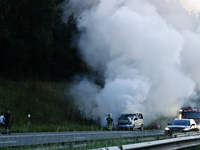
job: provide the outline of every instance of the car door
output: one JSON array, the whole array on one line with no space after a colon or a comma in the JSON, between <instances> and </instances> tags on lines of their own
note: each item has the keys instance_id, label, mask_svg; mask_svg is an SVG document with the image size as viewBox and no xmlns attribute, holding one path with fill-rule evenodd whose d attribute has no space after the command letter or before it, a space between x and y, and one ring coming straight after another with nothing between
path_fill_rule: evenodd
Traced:
<instances>
[{"instance_id":1,"label":"car door","mask_svg":"<svg viewBox=\"0 0 200 150\"><path fill-rule=\"evenodd\" d=\"M194 120L192 118L190 121L191 124L190 125L192 131L196 130L197 126Z\"/></svg>"},{"instance_id":2,"label":"car door","mask_svg":"<svg viewBox=\"0 0 200 150\"><path fill-rule=\"evenodd\" d=\"M138 116L138 128L140 128L143 124L143 116L144 115L140 114Z\"/></svg>"},{"instance_id":3,"label":"car door","mask_svg":"<svg viewBox=\"0 0 200 150\"><path fill-rule=\"evenodd\" d=\"M137 114L134 120L135 126L135 128L140 128L141 126L141 122L144 120L141 119L141 115Z\"/></svg>"},{"instance_id":4,"label":"car door","mask_svg":"<svg viewBox=\"0 0 200 150\"><path fill-rule=\"evenodd\" d=\"M135 128L139 128L139 120L137 115L134 119Z\"/></svg>"}]
</instances>

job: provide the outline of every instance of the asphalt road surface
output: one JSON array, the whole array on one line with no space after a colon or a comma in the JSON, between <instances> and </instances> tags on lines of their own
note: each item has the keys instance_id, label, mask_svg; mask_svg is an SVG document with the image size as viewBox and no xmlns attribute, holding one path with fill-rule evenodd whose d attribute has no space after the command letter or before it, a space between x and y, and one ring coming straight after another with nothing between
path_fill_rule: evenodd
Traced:
<instances>
[{"instance_id":1,"label":"asphalt road surface","mask_svg":"<svg viewBox=\"0 0 200 150\"><path fill-rule=\"evenodd\" d=\"M65 143L79 141L95 140L100 139L119 138L143 136L147 136L162 135L164 134L164 131L158 130L145 130L143 131L80 131L60 132L47 132L27 133L12 133L9 135L4 134L0 134L0 147L20 146L29 145L52 144L50 143Z\"/></svg>"}]
</instances>

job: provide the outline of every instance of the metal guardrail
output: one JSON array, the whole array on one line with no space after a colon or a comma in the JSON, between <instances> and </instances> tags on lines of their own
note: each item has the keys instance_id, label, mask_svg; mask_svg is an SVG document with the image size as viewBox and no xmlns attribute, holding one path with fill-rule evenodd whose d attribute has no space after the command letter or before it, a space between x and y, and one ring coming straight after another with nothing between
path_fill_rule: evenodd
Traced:
<instances>
[{"instance_id":1,"label":"metal guardrail","mask_svg":"<svg viewBox=\"0 0 200 150\"><path fill-rule=\"evenodd\" d=\"M172 137L176 138L179 137L187 137L200 135L200 134L199 130L198 132L191 132L177 133L172 135Z\"/></svg>"},{"instance_id":2,"label":"metal guardrail","mask_svg":"<svg viewBox=\"0 0 200 150\"><path fill-rule=\"evenodd\" d=\"M193 132L195 133L190 132L188 133L183 133L175 134L172 136L176 138L155 141L149 142L147 142L135 144L124 145L111 147L95 149L92 150L162 150L169 150L174 149L176 150L185 148L194 147L195 149L195 147L200 145L200 132ZM188 137L183 137L183 136L187 136Z\"/></svg>"}]
</instances>

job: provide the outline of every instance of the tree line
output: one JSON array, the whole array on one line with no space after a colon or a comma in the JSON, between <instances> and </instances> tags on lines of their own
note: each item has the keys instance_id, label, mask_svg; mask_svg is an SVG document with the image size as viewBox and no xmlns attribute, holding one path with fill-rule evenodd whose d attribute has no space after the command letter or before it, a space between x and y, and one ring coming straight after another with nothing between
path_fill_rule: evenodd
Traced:
<instances>
[{"instance_id":1,"label":"tree line","mask_svg":"<svg viewBox=\"0 0 200 150\"><path fill-rule=\"evenodd\" d=\"M80 32L77 27L77 19L75 18L73 13L69 14L67 23L62 22L63 10L57 5L64 0L0 0L0 76L2 76L13 79L18 79L31 78L56 80L69 79L75 74L79 74L86 73L88 70L85 63L82 61L77 49L77 44L71 44L72 42L74 43L74 36L79 36Z\"/></svg>"}]
</instances>

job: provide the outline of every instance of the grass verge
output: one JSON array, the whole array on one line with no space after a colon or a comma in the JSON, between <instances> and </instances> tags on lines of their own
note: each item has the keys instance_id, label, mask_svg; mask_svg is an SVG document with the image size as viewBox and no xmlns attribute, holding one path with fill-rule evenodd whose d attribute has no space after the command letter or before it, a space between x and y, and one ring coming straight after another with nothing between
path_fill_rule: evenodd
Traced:
<instances>
[{"instance_id":1,"label":"grass verge","mask_svg":"<svg viewBox=\"0 0 200 150\"><path fill-rule=\"evenodd\" d=\"M70 82L50 82L37 80L33 80L15 81L6 79L0 77L0 113L5 111L5 109L9 108L12 115L11 125L11 132L32 132L67 131L75 131L73 130L81 131L94 129L95 130L100 128L94 126L100 125L93 121L95 120L85 118L84 113L80 111L78 106L76 106L72 98L66 94L70 86ZM29 121L28 121L28 114L32 115ZM28 123L30 125L28 130Z\"/></svg>"}]
</instances>

